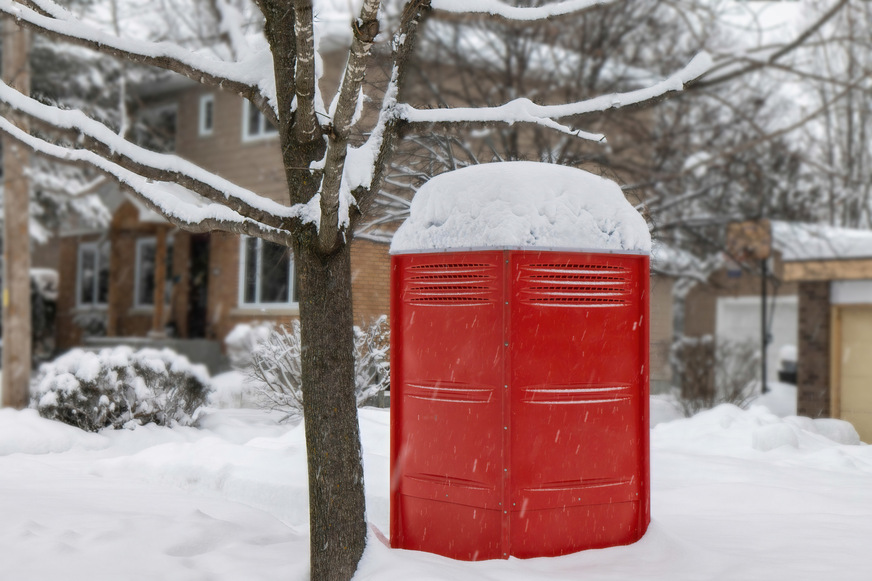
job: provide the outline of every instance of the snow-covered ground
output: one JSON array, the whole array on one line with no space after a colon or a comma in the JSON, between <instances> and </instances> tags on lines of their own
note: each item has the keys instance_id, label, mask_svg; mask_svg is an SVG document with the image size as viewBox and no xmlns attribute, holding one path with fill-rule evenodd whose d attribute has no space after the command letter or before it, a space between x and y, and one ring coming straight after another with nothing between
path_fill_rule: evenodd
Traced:
<instances>
[{"instance_id":1,"label":"snow-covered ground","mask_svg":"<svg viewBox=\"0 0 872 581\"><path fill-rule=\"evenodd\" d=\"M304 441L301 425L277 425L275 415L252 409L212 409L200 429L147 427L90 434L40 418L32 411L0 410L0 579L19 580L302 580L307 578L307 530ZM528 581L532 579L639 580L818 580L832 577L843 581L869 579L872 562L872 447L857 443L855 431L842 421L778 417L759 405L746 411L727 405L682 420L665 398L652 399L652 524L646 536L634 545L580 553L558 558L464 563L427 554L387 549L373 532L356 579ZM363 409L360 416L365 454L368 519L381 532L388 529L388 411ZM777 385L767 404L789 408L793 388ZM234 377L223 377L224 389L236 389Z\"/></svg>"}]
</instances>

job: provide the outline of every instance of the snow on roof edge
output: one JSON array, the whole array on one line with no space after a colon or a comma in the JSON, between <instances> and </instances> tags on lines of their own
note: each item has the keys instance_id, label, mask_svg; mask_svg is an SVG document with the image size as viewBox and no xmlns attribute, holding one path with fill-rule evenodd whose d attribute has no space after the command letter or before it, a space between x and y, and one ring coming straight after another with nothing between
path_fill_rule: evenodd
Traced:
<instances>
[{"instance_id":1,"label":"snow on roof edge","mask_svg":"<svg viewBox=\"0 0 872 581\"><path fill-rule=\"evenodd\" d=\"M823 224L779 221L771 221L773 249L781 252L783 262L794 262L818 260L872 259L872 230L866 230L831 226Z\"/></svg>"}]
</instances>

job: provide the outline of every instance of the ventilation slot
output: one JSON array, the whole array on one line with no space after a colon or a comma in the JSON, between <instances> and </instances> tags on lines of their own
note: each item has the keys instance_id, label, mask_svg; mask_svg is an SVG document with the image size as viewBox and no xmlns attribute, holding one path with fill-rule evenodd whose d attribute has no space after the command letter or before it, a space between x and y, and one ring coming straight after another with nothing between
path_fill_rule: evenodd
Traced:
<instances>
[{"instance_id":1,"label":"ventilation slot","mask_svg":"<svg viewBox=\"0 0 872 581\"><path fill-rule=\"evenodd\" d=\"M409 304L440 306L463 305L475 305L495 302L498 298L496 265L484 263L443 263L435 264L416 265L409 268L405 280L404 300Z\"/></svg>"},{"instance_id":2,"label":"ventilation slot","mask_svg":"<svg viewBox=\"0 0 872 581\"><path fill-rule=\"evenodd\" d=\"M534 264L521 266L519 296L522 303L553 306L621 307L629 305L633 285L630 271L624 267L586 264Z\"/></svg>"}]
</instances>

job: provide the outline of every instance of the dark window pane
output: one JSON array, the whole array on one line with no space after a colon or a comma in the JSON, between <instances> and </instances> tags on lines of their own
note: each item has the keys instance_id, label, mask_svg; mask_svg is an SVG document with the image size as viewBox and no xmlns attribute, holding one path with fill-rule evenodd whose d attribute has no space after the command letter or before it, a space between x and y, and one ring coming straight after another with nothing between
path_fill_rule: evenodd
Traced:
<instances>
[{"instance_id":1,"label":"dark window pane","mask_svg":"<svg viewBox=\"0 0 872 581\"><path fill-rule=\"evenodd\" d=\"M97 283L97 304L108 304L109 281L110 247L108 243L99 244Z\"/></svg>"},{"instance_id":2,"label":"dark window pane","mask_svg":"<svg viewBox=\"0 0 872 581\"><path fill-rule=\"evenodd\" d=\"M81 252L80 279L80 304L92 304L94 301L95 291L96 263L96 253L93 247L84 247Z\"/></svg>"},{"instance_id":3,"label":"dark window pane","mask_svg":"<svg viewBox=\"0 0 872 581\"><path fill-rule=\"evenodd\" d=\"M203 113L203 130L207 132L211 131L213 127L213 118L214 102L211 100L207 100L204 102Z\"/></svg>"},{"instance_id":4,"label":"dark window pane","mask_svg":"<svg viewBox=\"0 0 872 581\"><path fill-rule=\"evenodd\" d=\"M257 262L257 244L258 240L254 238L246 238L244 242L244 259L243 298L243 302L249 304L256 302L256 284Z\"/></svg>"},{"instance_id":5,"label":"dark window pane","mask_svg":"<svg viewBox=\"0 0 872 581\"><path fill-rule=\"evenodd\" d=\"M261 132L261 113L257 108L249 103L248 106L248 123L247 132L249 136L258 136Z\"/></svg>"},{"instance_id":6,"label":"dark window pane","mask_svg":"<svg viewBox=\"0 0 872 581\"><path fill-rule=\"evenodd\" d=\"M154 242L150 241L139 244L139 274L137 294L137 305L154 305L155 246Z\"/></svg>"},{"instance_id":7,"label":"dark window pane","mask_svg":"<svg viewBox=\"0 0 872 581\"><path fill-rule=\"evenodd\" d=\"M289 299L290 264L288 258L288 251L286 247L262 240L261 265L261 284L260 303L287 303Z\"/></svg>"}]
</instances>

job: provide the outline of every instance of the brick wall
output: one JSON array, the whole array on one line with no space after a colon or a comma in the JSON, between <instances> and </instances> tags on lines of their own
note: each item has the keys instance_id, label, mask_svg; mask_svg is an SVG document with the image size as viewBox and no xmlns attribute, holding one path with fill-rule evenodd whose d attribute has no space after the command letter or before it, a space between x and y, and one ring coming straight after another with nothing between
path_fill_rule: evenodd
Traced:
<instances>
[{"instance_id":1,"label":"brick wall","mask_svg":"<svg viewBox=\"0 0 872 581\"><path fill-rule=\"evenodd\" d=\"M82 330L74 321L77 312L77 276L78 248L80 243L95 240L98 236L78 236L64 237L58 245L59 260L57 265L59 278L59 291L56 309L56 347L60 350L64 350L82 343Z\"/></svg>"},{"instance_id":2,"label":"brick wall","mask_svg":"<svg viewBox=\"0 0 872 581\"><path fill-rule=\"evenodd\" d=\"M211 235L210 256L210 272L208 292L209 302L208 310L207 337L221 341L237 324L268 320L287 325L299 315L296 307L278 310L239 308L239 256L240 244L238 236L217 232ZM389 291L390 263L387 245L365 240L354 240L351 249L352 271L352 296L355 324L364 324L389 311Z\"/></svg>"},{"instance_id":3,"label":"brick wall","mask_svg":"<svg viewBox=\"0 0 872 581\"><path fill-rule=\"evenodd\" d=\"M830 282L822 282L799 282L799 348L797 365L797 414L814 418L830 416Z\"/></svg>"},{"instance_id":4,"label":"brick wall","mask_svg":"<svg viewBox=\"0 0 872 581\"><path fill-rule=\"evenodd\" d=\"M381 315L388 315L390 302L390 260L387 244L359 239L353 242L351 248L352 290L353 309L355 324L360 325L365 325Z\"/></svg>"},{"instance_id":5,"label":"brick wall","mask_svg":"<svg viewBox=\"0 0 872 581\"><path fill-rule=\"evenodd\" d=\"M812 417L829 417L830 413L830 285L828 281L821 282L800 282L799 287L799 331L797 393L797 414Z\"/></svg>"}]
</instances>

